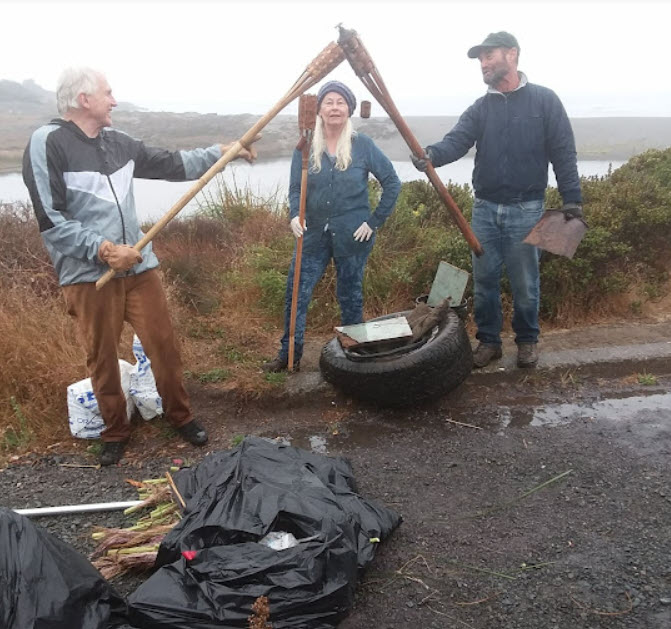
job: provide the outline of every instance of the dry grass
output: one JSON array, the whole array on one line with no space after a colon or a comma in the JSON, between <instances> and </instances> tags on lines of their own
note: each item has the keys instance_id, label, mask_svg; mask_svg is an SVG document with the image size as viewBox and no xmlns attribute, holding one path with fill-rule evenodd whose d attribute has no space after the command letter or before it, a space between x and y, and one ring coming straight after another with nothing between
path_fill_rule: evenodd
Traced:
<instances>
[{"instance_id":1,"label":"dry grass","mask_svg":"<svg viewBox=\"0 0 671 629\"><path fill-rule=\"evenodd\" d=\"M30 433L34 442L42 442L64 437L63 429L67 430L67 416L65 392L68 385L84 377L85 356L77 341L74 327L66 314L62 301L56 296L42 296L15 286L2 286L3 298L0 304L0 355L4 358L0 384L0 444L3 436L23 434L22 441L26 441Z\"/></svg>"},{"instance_id":2,"label":"dry grass","mask_svg":"<svg viewBox=\"0 0 671 629\"><path fill-rule=\"evenodd\" d=\"M654 299L645 293L644 286L644 278L633 269L630 273L631 283L634 288L622 293L610 294L594 300L585 306L579 305L572 301L567 301L558 305L556 317L550 322L546 322L545 327L572 327L576 325L586 325L619 321L635 318L641 320L660 321L668 319L671 314L671 278L663 283L659 289L660 296ZM666 273L671 277L671 265Z\"/></svg>"},{"instance_id":3,"label":"dry grass","mask_svg":"<svg viewBox=\"0 0 671 629\"><path fill-rule=\"evenodd\" d=\"M155 241L155 248L162 261L162 270L174 320L181 342L187 376L204 382L215 369L228 375L222 381L210 385L233 391L243 400L252 398L276 385L266 381L259 369L260 361L275 354L280 334L281 319L263 313L258 307L262 291L250 276L248 251L252 245L271 245L278 239L287 241L286 218L265 208L252 206L221 219L199 218L172 222ZM0 207L0 289L4 298L0 301L0 349L3 365L0 375L0 459L10 453L42 449L52 443L69 439L66 391L69 385L86 377L85 354L78 339L75 323L66 313L64 301L50 261L43 246L32 211L29 207ZM131 350L132 331L127 326L122 337L120 356L133 362Z\"/></svg>"}]
</instances>

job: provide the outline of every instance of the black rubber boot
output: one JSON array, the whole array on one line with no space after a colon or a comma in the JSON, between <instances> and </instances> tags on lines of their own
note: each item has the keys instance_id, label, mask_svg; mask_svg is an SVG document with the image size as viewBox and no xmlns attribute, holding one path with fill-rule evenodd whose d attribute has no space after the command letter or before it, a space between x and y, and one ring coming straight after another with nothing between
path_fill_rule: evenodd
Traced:
<instances>
[{"instance_id":1,"label":"black rubber boot","mask_svg":"<svg viewBox=\"0 0 671 629\"><path fill-rule=\"evenodd\" d=\"M122 458L127 442L125 441L119 441L115 442L104 442L99 457L99 461L102 466L107 466L117 464Z\"/></svg>"},{"instance_id":2,"label":"black rubber boot","mask_svg":"<svg viewBox=\"0 0 671 629\"><path fill-rule=\"evenodd\" d=\"M177 431L184 440L194 445L200 446L206 444L208 441L208 436L204 427L203 427L194 420L177 429Z\"/></svg>"}]
</instances>

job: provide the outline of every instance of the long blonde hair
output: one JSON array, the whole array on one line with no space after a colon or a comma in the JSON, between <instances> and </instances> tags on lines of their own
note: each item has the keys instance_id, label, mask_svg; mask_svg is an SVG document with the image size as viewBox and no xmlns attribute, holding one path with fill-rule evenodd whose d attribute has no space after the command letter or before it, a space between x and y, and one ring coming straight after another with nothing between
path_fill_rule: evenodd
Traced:
<instances>
[{"instance_id":1,"label":"long blonde hair","mask_svg":"<svg viewBox=\"0 0 671 629\"><path fill-rule=\"evenodd\" d=\"M348 117L342 130L336 146L336 169L343 171L347 169L352 161L352 137L357 133L353 129L350 117ZM321 172L321 162L323 153L326 149L326 141L321 117L317 116L315 128L313 136L311 152L311 172L316 173Z\"/></svg>"}]
</instances>

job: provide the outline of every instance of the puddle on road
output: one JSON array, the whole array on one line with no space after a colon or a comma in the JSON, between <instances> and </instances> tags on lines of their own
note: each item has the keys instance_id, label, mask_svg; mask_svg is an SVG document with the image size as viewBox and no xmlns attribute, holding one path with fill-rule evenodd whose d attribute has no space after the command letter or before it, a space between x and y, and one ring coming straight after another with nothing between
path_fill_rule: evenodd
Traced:
<instances>
[{"instance_id":1,"label":"puddle on road","mask_svg":"<svg viewBox=\"0 0 671 629\"><path fill-rule=\"evenodd\" d=\"M378 419L358 422L354 419L346 422L339 426L336 432L319 433L314 429L298 430L291 434L274 439L282 443L321 454L328 454L330 450L336 450L354 446L361 447L372 445L379 439L383 439L391 433L401 430L408 426L401 425L397 426L382 422Z\"/></svg>"},{"instance_id":2,"label":"puddle on road","mask_svg":"<svg viewBox=\"0 0 671 629\"><path fill-rule=\"evenodd\" d=\"M517 409L500 409L501 427L544 426L556 426L566 424L579 419L619 421L626 421L634 419L637 415L664 411L671 412L671 394L652 394L647 396L639 396L624 398L611 398L585 405L575 404L559 404Z\"/></svg>"},{"instance_id":3,"label":"puddle on road","mask_svg":"<svg viewBox=\"0 0 671 629\"><path fill-rule=\"evenodd\" d=\"M644 429L654 432L671 428L671 393L657 393L642 396L614 397L590 403L580 404L558 404L490 407L486 409L453 409L449 415L450 420L495 431L507 428L546 427L565 425L577 420L602 421L625 423L636 420L639 431ZM314 428L295 432L280 438L283 443L322 454L328 454L330 450L341 450L353 447L365 447L388 437L390 433L403 431L411 427L410 422L385 422L382 414L364 421L358 421L353 418L342 423L336 432L320 432ZM433 425L438 433L446 426L444 414L439 412L424 419L424 426Z\"/></svg>"}]
</instances>

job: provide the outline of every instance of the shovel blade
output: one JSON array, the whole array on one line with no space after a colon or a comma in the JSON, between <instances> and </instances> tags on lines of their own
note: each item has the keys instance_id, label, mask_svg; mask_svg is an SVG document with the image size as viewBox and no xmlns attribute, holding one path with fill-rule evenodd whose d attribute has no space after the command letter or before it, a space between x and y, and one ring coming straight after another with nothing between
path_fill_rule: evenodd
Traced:
<instances>
[{"instance_id":1,"label":"shovel blade","mask_svg":"<svg viewBox=\"0 0 671 629\"><path fill-rule=\"evenodd\" d=\"M582 219L576 218L566 220L563 212L558 210L547 210L542 217L522 242L533 245L554 254L572 258L587 229L587 225Z\"/></svg>"}]
</instances>

